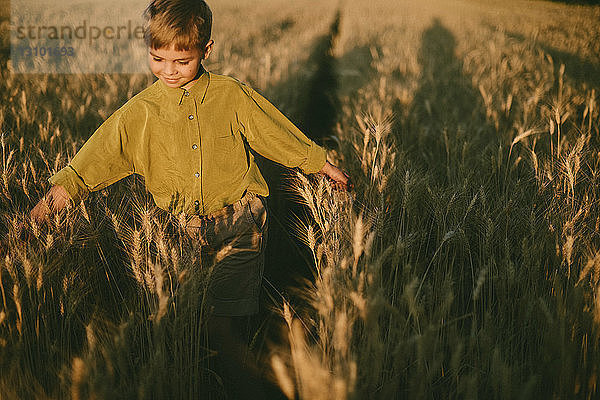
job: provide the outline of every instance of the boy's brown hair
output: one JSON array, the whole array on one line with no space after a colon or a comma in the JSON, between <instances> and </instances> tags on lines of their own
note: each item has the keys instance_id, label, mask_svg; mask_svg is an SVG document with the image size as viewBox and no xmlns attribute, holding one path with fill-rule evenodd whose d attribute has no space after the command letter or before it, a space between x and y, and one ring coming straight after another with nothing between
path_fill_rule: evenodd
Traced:
<instances>
[{"instance_id":1,"label":"boy's brown hair","mask_svg":"<svg viewBox=\"0 0 600 400\"><path fill-rule=\"evenodd\" d=\"M204 0L153 0L144 11L143 16L145 20L144 29L144 39L147 46L154 49L167 48L173 45L178 52L196 48L203 50L210 39L212 23L212 12Z\"/></svg>"}]
</instances>

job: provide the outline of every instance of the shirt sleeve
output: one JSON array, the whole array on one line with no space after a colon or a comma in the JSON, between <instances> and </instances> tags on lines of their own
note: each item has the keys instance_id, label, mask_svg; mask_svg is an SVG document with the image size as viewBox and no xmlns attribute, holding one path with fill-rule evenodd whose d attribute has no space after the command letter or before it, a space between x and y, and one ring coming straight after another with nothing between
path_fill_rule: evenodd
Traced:
<instances>
[{"instance_id":1,"label":"shirt sleeve","mask_svg":"<svg viewBox=\"0 0 600 400\"><path fill-rule=\"evenodd\" d=\"M62 185L76 204L85 199L90 192L100 190L125 177L132 174L134 170L132 160L128 153L128 139L126 127L126 114L123 109L119 109L108 118L93 134L71 160L69 164L50 177L49 182L53 185Z\"/></svg>"},{"instance_id":2,"label":"shirt sleeve","mask_svg":"<svg viewBox=\"0 0 600 400\"><path fill-rule=\"evenodd\" d=\"M321 170L325 164L327 155L326 150L308 138L274 106L260 94L247 86L242 85L245 94L246 116L242 119L243 133L247 140L250 147L265 157L288 167L299 167L306 173L315 173Z\"/></svg>"}]
</instances>

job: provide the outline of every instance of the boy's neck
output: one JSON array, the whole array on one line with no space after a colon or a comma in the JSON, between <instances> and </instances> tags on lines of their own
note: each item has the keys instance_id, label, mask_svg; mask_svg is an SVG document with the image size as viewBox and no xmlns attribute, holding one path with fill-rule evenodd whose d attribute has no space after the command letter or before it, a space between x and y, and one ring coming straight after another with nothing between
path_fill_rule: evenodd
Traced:
<instances>
[{"instance_id":1,"label":"boy's neck","mask_svg":"<svg viewBox=\"0 0 600 400\"><path fill-rule=\"evenodd\" d=\"M188 90L195 84L205 71L205 70L201 63L196 74L194 78L190 81L181 87L183 89Z\"/></svg>"}]
</instances>

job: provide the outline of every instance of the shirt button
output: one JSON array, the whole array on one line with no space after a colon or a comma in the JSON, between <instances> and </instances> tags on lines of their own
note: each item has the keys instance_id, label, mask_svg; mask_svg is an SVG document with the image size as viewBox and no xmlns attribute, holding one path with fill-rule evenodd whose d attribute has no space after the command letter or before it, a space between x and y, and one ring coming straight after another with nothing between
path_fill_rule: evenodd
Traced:
<instances>
[{"instance_id":1,"label":"shirt button","mask_svg":"<svg viewBox=\"0 0 600 400\"><path fill-rule=\"evenodd\" d=\"M194 201L194 205L197 207L198 207L200 203L199 200L195 200L197 201Z\"/></svg>"},{"instance_id":2,"label":"shirt button","mask_svg":"<svg viewBox=\"0 0 600 400\"><path fill-rule=\"evenodd\" d=\"M187 91L184 91L184 96L188 96L191 94Z\"/></svg>"},{"instance_id":3,"label":"shirt button","mask_svg":"<svg viewBox=\"0 0 600 400\"><path fill-rule=\"evenodd\" d=\"M188 118L188 119L193 120L194 118L194 116L193 115L189 115Z\"/></svg>"},{"instance_id":4,"label":"shirt button","mask_svg":"<svg viewBox=\"0 0 600 400\"><path fill-rule=\"evenodd\" d=\"M200 175L200 174L201 173L197 172L194 174L197 179Z\"/></svg>"},{"instance_id":5,"label":"shirt button","mask_svg":"<svg viewBox=\"0 0 600 400\"><path fill-rule=\"evenodd\" d=\"M194 150L198 148L197 144L193 144L192 146L192 150L193 148Z\"/></svg>"}]
</instances>

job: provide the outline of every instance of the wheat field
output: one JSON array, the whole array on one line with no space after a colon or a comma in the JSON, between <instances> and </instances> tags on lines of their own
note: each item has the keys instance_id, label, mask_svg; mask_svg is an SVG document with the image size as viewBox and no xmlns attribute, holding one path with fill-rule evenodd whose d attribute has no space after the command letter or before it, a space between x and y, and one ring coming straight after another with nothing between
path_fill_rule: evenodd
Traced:
<instances>
[{"instance_id":1,"label":"wheat field","mask_svg":"<svg viewBox=\"0 0 600 400\"><path fill-rule=\"evenodd\" d=\"M266 377L279 387L280 397L294 399L594 399L599 397L600 333L600 6L541 1L409 0L282 1L224 0L213 4L215 49L205 66L212 72L231 75L255 87L311 136L329 148L329 159L350 173L356 186L353 193L336 192L327 180L263 162L261 166L275 186L271 202L276 217L268 257L272 271L299 276L284 289L265 281L265 301L248 337L251 348L258 354ZM154 205L140 178L127 178L53 217L47 226L32 225L26 214L48 189L48 177L65 165L102 121L127 100L153 82L152 74L14 74L7 70L9 7L1 6L0 121L2 158L0 188L0 399L169 398L224 398L219 378L207 365L202 297L211 270L203 266L198 246L178 230L176 222ZM285 248L293 241L296 251L291 257ZM24 241L23 225L32 233Z\"/></svg>"}]
</instances>

